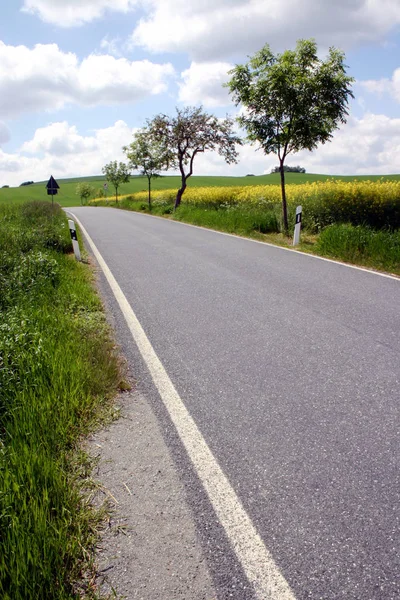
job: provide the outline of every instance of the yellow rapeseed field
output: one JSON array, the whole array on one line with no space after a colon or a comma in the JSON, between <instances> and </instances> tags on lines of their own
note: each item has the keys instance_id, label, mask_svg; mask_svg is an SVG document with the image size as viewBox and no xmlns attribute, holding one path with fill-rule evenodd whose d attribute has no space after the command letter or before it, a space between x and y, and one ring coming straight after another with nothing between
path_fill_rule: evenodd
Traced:
<instances>
[{"instance_id":1,"label":"yellow rapeseed field","mask_svg":"<svg viewBox=\"0 0 400 600\"><path fill-rule=\"evenodd\" d=\"M400 181L360 181L346 182L332 179L325 182L317 182L285 186L289 208L289 214L293 216L296 205L303 205L303 224L314 230L335 222L350 222L354 224L366 224L376 227L400 227ZM274 205L278 206L281 201L281 190L279 185L232 187L209 187L187 188L182 200L184 204L201 206L205 205L223 208L234 207L270 208ZM154 205L174 202L177 189L152 191L152 201ZM147 203L147 192L140 192L127 197L137 202Z\"/></svg>"}]
</instances>

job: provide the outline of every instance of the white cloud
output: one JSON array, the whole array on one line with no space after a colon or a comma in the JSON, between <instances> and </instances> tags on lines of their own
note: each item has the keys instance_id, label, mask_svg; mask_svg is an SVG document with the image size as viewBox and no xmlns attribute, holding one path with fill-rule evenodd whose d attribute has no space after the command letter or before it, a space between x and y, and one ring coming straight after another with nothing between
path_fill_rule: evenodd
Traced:
<instances>
[{"instance_id":1,"label":"white cloud","mask_svg":"<svg viewBox=\"0 0 400 600\"><path fill-rule=\"evenodd\" d=\"M98 149L98 144L96 138L92 137L83 137L79 135L75 126L70 126L66 121L49 124L48 126L37 129L32 140L24 143L21 149L24 152L32 154L47 153L56 156L64 156L70 154L84 153L94 151Z\"/></svg>"},{"instance_id":2,"label":"white cloud","mask_svg":"<svg viewBox=\"0 0 400 600\"><path fill-rule=\"evenodd\" d=\"M122 56L119 46L121 41L120 38L112 38L111 40L107 34L101 41L100 44L100 48L106 52L108 54L118 58Z\"/></svg>"},{"instance_id":3,"label":"white cloud","mask_svg":"<svg viewBox=\"0 0 400 600\"><path fill-rule=\"evenodd\" d=\"M347 124L334 134L333 141L322 146L312 153L303 151L293 156L290 160L305 167L309 172L350 175L387 174L400 172L400 119L390 118L384 115L378 115L367 113L361 118L350 117Z\"/></svg>"},{"instance_id":4,"label":"white cloud","mask_svg":"<svg viewBox=\"0 0 400 600\"><path fill-rule=\"evenodd\" d=\"M14 116L26 112L44 110L56 110L67 104L77 104L89 106L125 102L133 103L147 96L161 93L167 89L167 80L175 72L171 64L158 64L145 60L132 62L124 58L117 59L108 55L90 55L80 62L74 53L63 53L56 44L37 45L32 49L22 46L9 46L0 41L0 111L1 115Z\"/></svg>"},{"instance_id":5,"label":"white cloud","mask_svg":"<svg viewBox=\"0 0 400 600\"><path fill-rule=\"evenodd\" d=\"M32 139L26 142L19 151L11 154L0 151L0 185L19 185L22 181L31 180L37 181L44 180L52 174L57 178L100 174L102 166L112 160L126 160L121 147L131 141L134 130L123 121L119 121L107 128L96 130L91 136L81 136L76 128L65 122L51 124L36 131ZM350 117L347 125L336 133L332 142L325 144L312 153L304 151L288 157L287 164L304 166L308 172L314 173L359 175L370 174L387 174L400 172L400 119L392 119L383 115L366 114L360 119ZM195 160L194 175L239 175L268 173L278 164L275 155L267 155L246 144L240 151L240 162L236 165L227 165L219 155L214 153L206 153Z\"/></svg>"},{"instance_id":6,"label":"white cloud","mask_svg":"<svg viewBox=\"0 0 400 600\"><path fill-rule=\"evenodd\" d=\"M197 61L214 60L231 55L247 53L257 50L267 41L275 48L290 47L299 38L316 37L317 41L325 47L336 45L345 49L363 42L380 40L390 31L400 24L400 4L397 0L314 0L192 0L147 0L149 15L140 20L133 33L132 42L154 52L187 52Z\"/></svg>"},{"instance_id":7,"label":"white cloud","mask_svg":"<svg viewBox=\"0 0 400 600\"><path fill-rule=\"evenodd\" d=\"M97 130L90 136L81 136L76 128L65 122L53 123L36 131L32 139L24 143L18 152L11 154L0 151L0 186L6 184L15 186L26 180L42 181L47 179L51 173L57 178L63 178L77 176L86 176L100 174L103 166L112 160L119 160L124 161L126 158L122 151L122 146L130 142L135 129L130 128L124 121L117 121L114 125L103 129Z\"/></svg>"},{"instance_id":8,"label":"white cloud","mask_svg":"<svg viewBox=\"0 0 400 600\"><path fill-rule=\"evenodd\" d=\"M391 80L386 78L379 80L369 80L361 81L357 82L360 86L367 90L368 92L377 94L380 96L389 92L391 92Z\"/></svg>"},{"instance_id":9,"label":"white cloud","mask_svg":"<svg viewBox=\"0 0 400 600\"><path fill-rule=\"evenodd\" d=\"M230 105L231 101L227 89L223 88L223 83L227 82L229 78L228 72L234 66L226 62L206 63L199 63L193 62L188 69L182 72L181 77L183 82L179 84L179 101L189 105L201 104L207 107L216 106L223 106Z\"/></svg>"},{"instance_id":10,"label":"white cloud","mask_svg":"<svg viewBox=\"0 0 400 600\"><path fill-rule=\"evenodd\" d=\"M287 157L286 164L291 165L299 165L306 168L307 172L314 173L345 175L363 175L400 173L400 119L392 119L383 115L366 114L360 119L350 117L347 124L335 133L332 142L320 146L315 152L302 151ZM199 156L196 161L194 175L222 175L241 176L250 173L257 175L265 173L270 173L271 169L278 165L278 160L273 154L266 155L260 150L256 150L256 146L245 145L239 150L240 162L236 165L226 165L222 157L216 154L209 153Z\"/></svg>"},{"instance_id":11,"label":"white cloud","mask_svg":"<svg viewBox=\"0 0 400 600\"><path fill-rule=\"evenodd\" d=\"M132 10L137 4L137 0L24 0L22 11L39 16L43 21L55 24L61 27L65 27L78 26L104 16L107 10L126 13Z\"/></svg>"},{"instance_id":12,"label":"white cloud","mask_svg":"<svg viewBox=\"0 0 400 600\"><path fill-rule=\"evenodd\" d=\"M378 80L371 80L363 81L357 82L368 91L380 95L389 94L393 97L400 102L400 68L395 70L391 79L386 78Z\"/></svg>"}]
</instances>

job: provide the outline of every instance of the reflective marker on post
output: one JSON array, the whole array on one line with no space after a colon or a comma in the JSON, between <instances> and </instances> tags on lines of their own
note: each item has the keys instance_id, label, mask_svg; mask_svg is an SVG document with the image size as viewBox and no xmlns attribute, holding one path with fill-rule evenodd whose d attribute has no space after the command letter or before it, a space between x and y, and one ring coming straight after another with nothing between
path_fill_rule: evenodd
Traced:
<instances>
[{"instance_id":1,"label":"reflective marker on post","mask_svg":"<svg viewBox=\"0 0 400 600\"><path fill-rule=\"evenodd\" d=\"M77 238L76 229L75 225L73 220L68 220L69 227L73 246L74 253L77 260L81 262L81 257L79 245Z\"/></svg>"},{"instance_id":2,"label":"reflective marker on post","mask_svg":"<svg viewBox=\"0 0 400 600\"><path fill-rule=\"evenodd\" d=\"M302 212L302 206L298 206L296 209L296 218L295 225L293 242L293 246L297 245L300 241L301 220Z\"/></svg>"}]
</instances>

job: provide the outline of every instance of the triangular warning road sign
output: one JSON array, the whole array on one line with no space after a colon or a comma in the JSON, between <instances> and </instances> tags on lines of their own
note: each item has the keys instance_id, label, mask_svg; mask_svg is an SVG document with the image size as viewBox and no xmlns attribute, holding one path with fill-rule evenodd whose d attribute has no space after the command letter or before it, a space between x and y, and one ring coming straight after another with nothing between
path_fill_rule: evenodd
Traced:
<instances>
[{"instance_id":1,"label":"triangular warning road sign","mask_svg":"<svg viewBox=\"0 0 400 600\"><path fill-rule=\"evenodd\" d=\"M59 189L59 186L55 179L51 176L46 186L47 189L50 190L54 190Z\"/></svg>"}]
</instances>

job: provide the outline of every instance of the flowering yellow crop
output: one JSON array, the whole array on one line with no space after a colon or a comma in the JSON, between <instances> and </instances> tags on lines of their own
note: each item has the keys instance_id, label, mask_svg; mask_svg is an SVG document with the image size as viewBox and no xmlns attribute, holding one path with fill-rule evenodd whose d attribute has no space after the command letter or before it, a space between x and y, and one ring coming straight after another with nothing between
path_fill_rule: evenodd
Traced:
<instances>
[{"instance_id":1,"label":"flowering yellow crop","mask_svg":"<svg viewBox=\"0 0 400 600\"><path fill-rule=\"evenodd\" d=\"M400 228L400 181L365 181L355 180L351 182L331 179L325 182L317 182L301 184L287 184L286 191L290 214L294 214L295 207L301 203L303 210L303 223L311 229L317 229L333 222L341 222L364 223L376 227L390 226L396 228ZM228 187L188 187L182 199L183 204L202 206L206 205L218 208L239 207L268 208L281 202L281 190L279 185L258 185L256 186ZM172 204L175 200L177 189L152 191L152 204ZM147 203L147 191L128 195L133 201ZM121 200L128 196L122 196Z\"/></svg>"}]
</instances>

